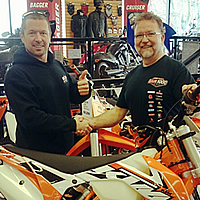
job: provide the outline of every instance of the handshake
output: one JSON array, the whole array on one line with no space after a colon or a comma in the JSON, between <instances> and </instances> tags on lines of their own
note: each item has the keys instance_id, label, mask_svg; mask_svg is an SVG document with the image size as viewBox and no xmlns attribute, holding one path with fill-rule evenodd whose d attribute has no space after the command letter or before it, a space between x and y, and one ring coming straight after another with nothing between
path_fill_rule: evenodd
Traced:
<instances>
[{"instance_id":1,"label":"handshake","mask_svg":"<svg viewBox=\"0 0 200 200\"><path fill-rule=\"evenodd\" d=\"M74 119L76 122L76 130L75 134L83 136L89 134L93 129L92 120L85 117L81 115L76 115L74 118Z\"/></svg>"}]
</instances>

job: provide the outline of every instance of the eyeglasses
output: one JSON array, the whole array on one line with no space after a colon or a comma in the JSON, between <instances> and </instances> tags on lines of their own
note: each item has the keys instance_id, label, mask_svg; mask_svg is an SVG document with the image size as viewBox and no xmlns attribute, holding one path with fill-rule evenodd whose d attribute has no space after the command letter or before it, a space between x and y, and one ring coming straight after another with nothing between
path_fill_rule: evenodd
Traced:
<instances>
[{"instance_id":1,"label":"eyeglasses","mask_svg":"<svg viewBox=\"0 0 200 200\"><path fill-rule=\"evenodd\" d=\"M47 11L29 11L27 12L22 15L22 19L25 19L27 16L37 14L44 16L47 18L49 17L49 12Z\"/></svg>"},{"instance_id":2,"label":"eyeglasses","mask_svg":"<svg viewBox=\"0 0 200 200\"><path fill-rule=\"evenodd\" d=\"M153 37L156 35L162 34L159 32L150 32L148 33L144 33L135 35L136 40L142 40L145 35L148 39L154 38Z\"/></svg>"}]
</instances>

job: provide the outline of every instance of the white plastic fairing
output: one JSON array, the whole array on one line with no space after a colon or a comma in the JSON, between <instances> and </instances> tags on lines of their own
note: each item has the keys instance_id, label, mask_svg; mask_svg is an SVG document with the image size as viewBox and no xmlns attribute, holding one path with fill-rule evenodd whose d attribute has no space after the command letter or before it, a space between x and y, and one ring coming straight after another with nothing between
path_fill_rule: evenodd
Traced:
<instances>
[{"instance_id":1,"label":"white plastic fairing","mask_svg":"<svg viewBox=\"0 0 200 200\"><path fill-rule=\"evenodd\" d=\"M0 190L5 197L9 200L20 200L24 199L33 200L43 200L43 196L39 190L34 185L30 180L15 168L5 162L4 161L2 165L0 165Z\"/></svg>"},{"instance_id":2,"label":"white plastic fairing","mask_svg":"<svg viewBox=\"0 0 200 200\"><path fill-rule=\"evenodd\" d=\"M100 179L96 179L90 180L91 185L94 191L101 200L125 200L123 199L130 200L142 200L144 199L141 194L138 193L137 190L130 186L140 180L134 177L135 176L132 177L116 178L122 176L120 177L126 176L127 173L122 171L115 171L107 166L108 167L104 167L96 169L94 173L99 174L103 172L106 174L107 179L104 180ZM150 171L149 167L146 162L143 158L143 155L151 156L153 158L157 152L157 150L153 148L151 149L147 149L139 153L134 154L125 159L122 160L117 162L119 165L124 166L132 171L147 177L147 180L150 176ZM143 190L144 189L149 190L149 188L144 186Z\"/></svg>"},{"instance_id":3,"label":"white plastic fairing","mask_svg":"<svg viewBox=\"0 0 200 200\"><path fill-rule=\"evenodd\" d=\"M114 181L108 180L104 180L106 181L92 181L91 184L92 188L93 186L94 191L97 195L100 200L143 200L143 197L124 183L120 181L118 181L112 180Z\"/></svg>"}]
</instances>

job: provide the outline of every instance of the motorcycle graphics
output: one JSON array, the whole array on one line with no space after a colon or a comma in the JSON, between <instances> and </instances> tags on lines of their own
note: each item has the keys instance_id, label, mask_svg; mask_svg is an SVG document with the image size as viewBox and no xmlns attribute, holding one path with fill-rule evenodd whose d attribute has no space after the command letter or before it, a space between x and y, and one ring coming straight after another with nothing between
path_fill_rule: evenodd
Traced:
<instances>
[{"instance_id":1,"label":"motorcycle graphics","mask_svg":"<svg viewBox=\"0 0 200 200\"><path fill-rule=\"evenodd\" d=\"M2 181L0 185L2 195L4 195L6 199L82 199L85 194L86 196L92 191L91 187L99 198L104 200L109 199L123 199L125 196L127 200L132 199L140 199L141 195L148 199L158 199L162 197L164 199L189 199L189 195L182 180L174 173L166 167L151 158L156 152L155 148L138 154L117 155L110 157L106 157L103 162L101 157L94 157L86 158L69 156L49 155L44 153L34 152L27 150L10 147L1 147L0 150L1 163L0 168L1 174L0 176ZM56 160L59 161L60 165L56 165ZM82 169L77 166L82 164ZM120 188L120 190L116 192L116 188ZM98 163L96 166L93 162ZM130 163L138 163L134 165ZM149 170L149 173L144 173Z\"/></svg>"},{"instance_id":2,"label":"motorcycle graphics","mask_svg":"<svg viewBox=\"0 0 200 200\"><path fill-rule=\"evenodd\" d=\"M182 102L180 112L173 119L164 119L164 125L153 129L146 134L151 133L149 140L153 142L144 148L134 152L134 143L132 143L133 149L130 153L121 154L106 156L98 156L88 157L59 155L28 150L9 145L0 146L0 198L12 200L25 199L36 199L85 200L120 200L124 199L129 200L158 200L162 199L171 200L196 200L200 199L199 193L200 177L200 155L195 143L199 143L200 130L187 114L188 109L186 109L185 102L191 102L196 106L198 105L196 99L200 91L200 86L197 90L191 91L187 91ZM119 139L117 134L108 134L102 141L108 144L115 142ZM121 136L120 141L121 145L127 144L126 148L131 148L131 143L124 143L130 140L124 140ZM150 127L145 126L137 128L145 130ZM74 148L68 155L73 154ZM82 142L83 147L86 142Z\"/></svg>"}]
</instances>

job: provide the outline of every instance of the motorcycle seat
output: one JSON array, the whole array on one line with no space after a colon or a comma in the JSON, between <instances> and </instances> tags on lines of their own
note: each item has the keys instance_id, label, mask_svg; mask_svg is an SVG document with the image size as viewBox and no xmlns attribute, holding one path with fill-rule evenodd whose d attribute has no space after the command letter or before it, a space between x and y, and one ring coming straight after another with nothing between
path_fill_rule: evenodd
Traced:
<instances>
[{"instance_id":1,"label":"motorcycle seat","mask_svg":"<svg viewBox=\"0 0 200 200\"><path fill-rule=\"evenodd\" d=\"M109 156L90 157L88 156L84 157L78 156L71 156L56 154L42 152L31 150L9 145L4 145L3 147L9 151L13 153L18 154L16 156L20 155L34 160L65 173L71 174L78 173L88 170L92 169L111 163L124 159L133 154L134 152L129 153L125 154L120 154Z\"/></svg>"}]
</instances>

